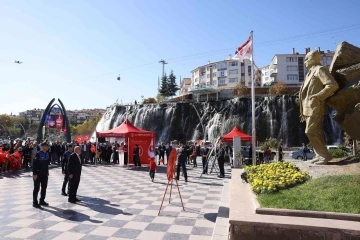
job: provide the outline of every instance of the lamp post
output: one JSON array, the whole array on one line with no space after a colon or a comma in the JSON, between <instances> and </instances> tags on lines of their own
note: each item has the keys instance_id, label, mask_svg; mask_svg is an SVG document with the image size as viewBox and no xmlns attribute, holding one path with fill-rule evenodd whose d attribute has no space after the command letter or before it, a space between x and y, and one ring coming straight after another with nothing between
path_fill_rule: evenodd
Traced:
<instances>
[{"instance_id":1,"label":"lamp post","mask_svg":"<svg viewBox=\"0 0 360 240\"><path fill-rule=\"evenodd\" d=\"M203 124L202 119L198 111L194 105L192 104L190 104L194 109L196 112L200 121L201 126L202 126L204 137L204 142L206 142L206 130Z\"/></svg>"},{"instance_id":2,"label":"lamp post","mask_svg":"<svg viewBox=\"0 0 360 240\"><path fill-rule=\"evenodd\" d=\"M24 136L26 137L26 132L24 127L20 122L16 124L20 125L24 132Z\"/></svg>"}]
</instances>

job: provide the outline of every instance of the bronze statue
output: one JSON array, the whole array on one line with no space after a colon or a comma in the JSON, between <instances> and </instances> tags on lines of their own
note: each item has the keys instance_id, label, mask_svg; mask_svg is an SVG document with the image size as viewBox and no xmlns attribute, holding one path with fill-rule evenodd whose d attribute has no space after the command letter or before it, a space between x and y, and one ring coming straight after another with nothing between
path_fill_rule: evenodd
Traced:
<instances>
[{"instance_id":1,"label":"bronze statue","mask_svg":"<svg viewBox=\"0 0 360 240\"><path fill-rule=\"evenodd\" d=\"M306 120L306 133L316 152L316 156L312 162L318 164L326 164L331 158L326 148L325 141L323 135L321 123L326 110L326 105L337 111L333 118L353 140L360 140L360 48L352 45L346 42L341 42L337 48L329 71L324 67L320 65L320 53L315 51L308 53L305 58L305 64L309 71L303 84L300 91L300 108L302 120Z\"/></svg>"},{"instance_id":2,"label":"bronze statue","mask_svg":"<svg viewBox=\"0 0 360 240\"><path fill-rule=\"evenodd\" d=\"M327 104L333 109L337 111L333 118L353 140L360 140L360 48L352 45L346 42L343 42L338 45L329 71L338 83L341 88L332 97L328 99Z\"/></svg>"},{"instance_id":3,"label":"bronze statue","mask_svg":"<svg viewBox=\"0 0 360 240\"><path fill-rule=\"evenodd\" d=\"M326 100L336 92L339 87L333 76L330 73L327 67L325 67L320 64L321 58L321 53L317 51L312 51L307 54L304 62L306 67L309 69L300 91L300 104L301 118L306 121L306 128L305 132L309 139L313 147L316 154L315 158L310 162L318 164L327 164L332 158L326 147L326 145L322 127L323 118L326 113Z\"/></svg>"}]
</instances>

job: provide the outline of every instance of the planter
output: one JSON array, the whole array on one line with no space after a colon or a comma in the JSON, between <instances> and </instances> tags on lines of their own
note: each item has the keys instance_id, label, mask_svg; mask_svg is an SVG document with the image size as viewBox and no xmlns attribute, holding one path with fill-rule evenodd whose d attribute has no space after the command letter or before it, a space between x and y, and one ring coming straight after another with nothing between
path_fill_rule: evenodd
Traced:
<instances>
[{"instance_id":1,"label":"planter","mask_svg":"<svg viewBox=\"0 0 360 240\"><path fill-rule=\"evenodd\" d=\"M240 176L243 171L242 169L232 169L232 178L230 184L230 213L229 217L230 229L230 236L232 240L238 239L245 240L269 240L273 239L290 240L319 239L325 240L344 239L360 239L360 215L356 214L348 214L321 212L292 210L282 209L272 209L260 208L255 195L252 191L250 184L243 182Z\"/></svg>"}]
</instances>

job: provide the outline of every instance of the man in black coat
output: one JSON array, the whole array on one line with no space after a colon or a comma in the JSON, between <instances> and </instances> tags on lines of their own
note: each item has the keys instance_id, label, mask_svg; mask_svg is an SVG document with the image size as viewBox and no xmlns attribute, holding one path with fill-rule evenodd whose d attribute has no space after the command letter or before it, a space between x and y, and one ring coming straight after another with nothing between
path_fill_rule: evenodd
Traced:
<instances>
[{"instance_id":1,"label":"man in black coat","mask_svg":"<svg viewBox=\"0 0 360 240\"><path fill-rule=\"evenodd\" d=\"M201 149L202 162L203 168L203 174L208 174L208 165L207 161L209 152L210 150L207 145L208 144L204 144L204 148Z\"/></svg>"},{"instance_id":2,"label":"man in black coat","mask_svg":"<svg viewBox=\"0 0 360 240\"><path fill-rule=\"evenodd\" d=\"M40 208L40 205L47 206L49 204L45 202L46 192L48 182L49 170L48 166L49 166L50 157L48 151L48 144L45 142L41 144L41 151L39 151L36 155L34 159L33 166L33 178L34 182L33 199L33 207L38 208ZM37 198L39 190L41 185L41 193L40 202L38 202Z\"/></svg>"},{"instance_id":3,"label":"man in black coat","mask_svg":"<svg viewBox=\"0 0 360 240\"><path fill-rule=\"evenodd\" d=\"M136 144L136 145L133 152L133 158L134 166L138 166L141 167L140 156L140 149L138 144Z\"/></svg>"},{"instance_id":4,"label":"man in black coat","mask_svg":"<svg viewBox=\"0 0 360 240\"><path fill-rule=\"evenodd\" d=\"M81 157L81 148L80 146L76 146L74 150L75 154L74 152L70 157L68 165L69 183L69 185L70 189L68 202L73 203L80 201L82 201L77 198L76 197L78 188L80 180L82 167L82 163L83 161Z\"/></svg>"},{"instance_id":5,"label":"man in black coat","mask_svg":"<svg viewBox=\"0 0 360 240\"><path fill-rule=\"evenodd\" d=\"M225 150L222 145L221 143L219 150L217 154L217 158L220 172L219 178L224 178L225 174L224 166L225 158Z\"/></svg>"},{"instance_id":6,"label":"man in black coat","mask_svg":"<svg viewBox=\"0 0 360 240\"><path fill-rule=\"evenodd\" d=\"M182 168L185 180L186 183L187 181L187 171L186 166L187 156L187 152L182 142L181 141L179 142L180 148L177 150L178 154L177 171L176 180L179 180L180 171L180 167Z\"/></svg>"},{"instance_id":7,"label":"man in black coat","mask_svg":"<svg viewBox=\"0 0 360 240\"><path fill-rule=\"evenodd\" d=\"M73 153L73 146L74 145L70 144L68 146L68 151L64 153L63 157L62 166L62 174L64 175L64 179L62 187L62 195L64 196L68 196L68 193L71 191L69 190L70 188L68 184L68 188L67 194L65 190L66 189L66 185L67 185L69 180L68 171L68 165L70 157Z\"/></svg>"},{"instance_id":8,"label":"man in black coat","mask_svg":"<svg viewBox=\"0 0 360 240\"><path fill-rule=\"evenodd\" d=\"M158 165L160 165L160 160L162 157L163 161L163 166L165 163L165 154L166 148L163 142L158 146L159 156L159 160Z\"/></svg>"}]
</instances>

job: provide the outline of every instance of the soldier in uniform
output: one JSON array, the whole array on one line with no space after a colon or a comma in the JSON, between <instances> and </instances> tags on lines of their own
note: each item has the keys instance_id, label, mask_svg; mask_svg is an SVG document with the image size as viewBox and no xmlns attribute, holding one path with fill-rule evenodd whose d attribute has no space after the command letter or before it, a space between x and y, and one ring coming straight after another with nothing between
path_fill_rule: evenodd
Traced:
<instances>
[{"instance_id":1,"label":"soldier in uniform","mask_svg":"<svg viewBox=\"0 0 360 240\"><path fill-rule=\"evenodd\" d=\"M36 155L34 159L33 170L34 190L33 191L33 207L38 208L40 208L40 205L46 206L50 205L49 204L45 202L46 192L48 182L49 170L49 165L50 157L48 151L49 145L45 142L41 144L41 151L39 151ZM41 185L41 192L40 201L38 202L37 198L39 190Z\"/></svg>"},{"instance_id":2,"label":"soldier in uniform","mask_svg":"<svg viewBox=\"0 0 360 240\"><path fill-rule=\"evenodd\" d=\"M73 152L73 146L74 145L70 144L68 146L68 151L64 153L63 157L62 166L62 173L64 176L64 180L62 188L62 195L64 196L68 196L66 192L65 193L66 185L67 185L69 180L68 173L68 164L70 157L70 156ZM67 191L69 194L69 184L68 187L68 191Z\"/></svg>"}]
</instances>

